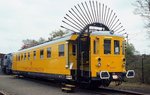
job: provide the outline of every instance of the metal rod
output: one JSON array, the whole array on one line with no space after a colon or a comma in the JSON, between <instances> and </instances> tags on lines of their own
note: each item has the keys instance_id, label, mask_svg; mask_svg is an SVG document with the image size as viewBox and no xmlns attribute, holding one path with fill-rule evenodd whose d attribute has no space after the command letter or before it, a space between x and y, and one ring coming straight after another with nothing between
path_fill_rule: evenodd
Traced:
<instances>
[{"instance_id":1,"label":"metal rod","mask_svg":"<svg viewBox=\"0 0 150 95\"><path fill-rule=\"evenodd\" d=\"M116 26L116 27L111 30L116 30L117 29L118 31L117 27L118 27L122 24L120 23L117 25Z\"/></svg>"},{"instance_id":2,"label":"metal rod","mask_svg":"<svg viewBox=\"0 0 150 95\"><path fill-rule=\"evenodd\" d=\"M104 15L104 24L106 24L105 18L106 18L107 6L103 7L105 8Z\"/></svg>"},{"instance_id":3,"label":"metal rod","mask_svg":"<svg viewBox=\"0 0 150 95\"><path fill-rule=\"evenodd\" d=\"M109 28L114 18L116 18L115 14L115 12L110 20L109 25L108 23Z\"/></svg>"},{"instance_id":4,"label":"metal rod","mask_svg":"<svg viewBox=\"0 0 150 95\"><path fill-rule=\"evenodd\" d=\"M60 27L65 29L68 30L72 31L76 33L78 33L76 31L69 29L63 26L60 26Z\"/></svg>"},{"instance_id":5,"label":"metal rod","mask_svg":"<svg viewBox=\"0 0 150 95\"><path fill-rule=\"evenodd\" d=\"M113 31L117 31L116 32L120 30L123 26L121 26L117 29ZM119 25L118 24L118 26L119 26Z\"/></svg>"},{"instance_id":6,"label":"metal rod","mask_svg":"<svg viewBox=\"0 0 150 95\"><path fill-rule=\"evenodd\" d=\"M112 20L109 26L110 27L112 27L112 26L117 18L117 16L115 16ZM111 29L113 28L109 28Z\"/></svg>"},{"instance_id":7,"label":"metal rod","mask_svg":"<svg viewBox=\"0 0 150 95\"><path fill-rule=\"evenodd\" d=\"M116 33L120 33L126 30L124 29L123 29L120 31ZM126 34L127 34L127 33L126 32Z\"/></svg>"},{"instance_id":8,"label":"metal rod","mask_svg":"<svg viewBox=\"0 0 150 95\"><path fill-rule=\"evenodd\" d=\"M71 16L75 17L78 22L81 22L79 23L83 26L85 25L73 14L70 10L69 12L73 15Z\"/></svg>"},{"instance_id":9,"label":"metal rod","mask_svg":"<svg viewBox=\"0 0 150 95\"><path fill-rule=\"evenodd\" d=\"M73 22L68 19L65 17L64 18L72 24L79 28L81 30L83 28L81 28Z\"/></svg>"},{"instance_id":10,"label":"metal rod","mask_svg":"<svg viewBox=\"0 0 150 95\"><path fill-rule=\"evenodd\" d=\"M96 19L97 23L99 21L98 18L98 2L96 0L96 4L97 14L96 16L97 20Z\"/></svg>"},{"instance_id":11,"label":"metal rod","mask_svg":"<svg viewBox=\"0 0 150 95\"><path fill-rule=\"evenodd\" d=\"M78 6L83 14L83 17L85 17L85 21L86 20L88 24L90 23L87 17L82 9L78 3Z\"/></svg>"},{"instance_id":12,"label":"metal rod","mask_svg":"<svg viewBox=\"0 0 150 95\"><path fill-rule=\"evenodd\" d=\"M93 4L94 14L94 22L96 22L96 11L95 7L96 7L94 2L93 0Z\"/></svg>"},{"instance_id":13,"label":"metal rod","mask_svg":"<svg viewBox=\"0 0 150 95\"><path fill-rule=\"evenodd\" d=\"M80 23L79 23L72 18L72 17L67 14L65 15L75 22L81 27L79 28L83 28L81 24L80 26Z\"/></svg>"},{"instance_id":14,"label":"metal rod","mask_svg":"<svg viewBox=\"0 0 150 95\"><path fill-rule=\"evenodd\" d=\"M72 9L72 10L81 21L83 22L84 26L86 26L86 24L76 12Z\"/></svg>"},{"instance_id":15,"label":"metal rod","mask_svg":"<svg viewBox=\"0 0 150 95\"><path fill-rule=\"evenodd\" d=\"M102 10L102 23L104 23L103 20L103 13L104 9L104 5L103 3Z\"/></svg>"},{"instance_id":16,"label":"metal rod","mask_svg":"<svg viewBox=\"0 0 150 95\"><path fill-rule=\"evenodd\" d=\"M87 18L89 19L89 23L92 23L89 15L83 3L81 3L87 16L89 16Z\"/></svg>"},{"instance_id":17,"label":"metal rod","mask_svg":"<svg viewBox=\"0 0 150 95\"><path fill-rule=\"evenodd\" d=\"M85 23L86 26L88 23L85 19L83 15L81 13L76 6L75 7L79 14L82 20L83 19L82 21Z\"/></svg>"},{"instance_id":18,"label":"metal rod","mask_svg":"<svg viewBox=\"0 0 150 95\"><path fill-rule=\"evenodd\" d=\"M109 25L109 24L111 20L110 21L111 15L113 12L113 10L111 10L111 12L108 18L108 22L107 25Z\"/></svg>"},{"instance_id":19,"label":"metal rod","mask_svg":"<svg viewBox=\"0 0 150 95\"><path fill-rule=\"evenodd\" d=\"M89 1L92 14L92 20L94 23L94 16L93 13L94 15L93 11L91 1Z\"/></svg>"},{"instance_id":20,"label":"metal rod","mask_svg":"<svg viewBox=\"0 0 150 95\"><path fill-rule=\"evenodd\" d=\"M79 31L81 31L79 29L75 27L64 21L61 21L66 24Z\"/></svg>"},{"instance_id":21,"label":"metal rod","mask_svg":"<svg viewBox=\"0 0 150 95\"><path fill-rule=\"evenodd\" d=\"M110 9L109 7L106 15L106 26L107 24L108 17L110 10Z\"/></svg>"},{"instance_id":22,"label":"metal rod","mask_svg":"<svg viewBox=\"0 0 150 95\"><path fill-rule=\"evenodd\" d=\"M99 3L99 21L101 24L101 3Z\"/></svg>"},{"instance_id":23,"label":"metal rod","mask_svg":"<svg viewBox=\"0 0 150 95\"><path fill-rule=\"evenodd\" d=\"M119 21L119 18L115 23L110 26L110 27L112 30ZM113 22L114 22L114 21L113 20Z\"/></svg>"},{"instance_id":24,"label":"metal rod","mask_svg":"<svg viewBox=\"0 0 150 95\"><path fill-rule=\"evenodd\" d=\"M93 21L92 20L92 16L88 6L86 2L85 3L87 8L90 15L91 20L91 24Z\"/></svg>"}]
</instances>

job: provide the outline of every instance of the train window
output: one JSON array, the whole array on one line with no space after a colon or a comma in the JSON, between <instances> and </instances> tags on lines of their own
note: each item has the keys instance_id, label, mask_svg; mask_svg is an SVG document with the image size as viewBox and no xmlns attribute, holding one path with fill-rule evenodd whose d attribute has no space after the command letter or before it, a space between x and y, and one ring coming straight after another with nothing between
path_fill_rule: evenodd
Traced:
<instances>
[{"instance_id":1,"label":"train window","mask_svg":"<svg viewBox=\"0 0 150 95\"><path fill-rule=\"evenodd\" d=\"M23 54L21 54L21 60L23 60Z\"/></svg>"},{"instance_id":2,"label":"train window","mask_svg":"<svg viewBox=\"0 0 150 95\"><path fill-rule=\"evenodd\" d=\"M20 61L20 55L18 55L18 61Z\"/></svg>"},{"instance_id":3,"label":"train window","mask_svg":"<svg viewBox=\"0 0 150 95\"><path fill-rule=\"evenodd\" d=\"M104 42L104 54L111 54L111 40L107 39L105 39Z\"/></svg>"},{"instance_id":4,"label":"train window","mask_svg":"<svg viewBox=\"0 0 150 95\"><path fill-rule=\"evenodd\" d=\"M40 57L41 59L44 58L44 50L40 50Z\"/></svg>"},{"instance_id":5,"label":"train window","mask_svg":"<svg viewBox=\"0 0 150 95\"><path fill-rule=\"evenodd\" d=\"M28 52L28 60L30 60L30 52Z\"/></svg>"},{"instance_id":6,"label":"train window","mask_svg":"<svg viewBox=\"0 0 150 95\"><path fill-rule=\"evenodd\" d=\"M72 55L74 55L75 57L76 53L76 45L74 43L72 46Z\"/></svg>"},{"instance_id":7,"label":"train window","mask_svg":"<svg viewBox=\"0 0 150 95\"><path fill-rule=\"evenodd\" d=\"M24 53L24 60L26 60L26 53Z\"/></svg>"},{"instance_id":8,"label":"train window","mask_svg":"<svg viewBox=\"0 0 150 95\"><path fill-rule=\"evenodd\" d=\"M51 48L47 48L47 58L50 58L51 56Z\"/></svg>"},{"instance_id":9,"label":"train window","mask_svg":"<svg viewBox=\"0 0 150 95\"><path fill-rule=\"evenodd\" d=\"M33 51L33 58L36 59L36 51Z\"/></svg>"},{"instance_id":10,"label":"train window","mask_svg":"<svg viewBox=\"0 0 150 95\"><path fill-rule=\"evenodd\" d=\"M120 44L118 40L114 40L114 54L120 54Z\"/></svg>"},{"instance_id":11,"label":"train window","mask_svg":"<svg viewBox=\"0 0 150 95\"><path fill-rule=\"evenodd\" d=\"M64 56L64 44L60 45L59 46L59 56Z\"/></svg>"},{"instance_id":12,"label":"train window","mask_svg":"<svg viewBox=\"0 0 150 95\"><path fill-rule=\"evenodd\" d=\"M16 56L16 62L17 60L17 54Z\"/></svg>"}]
</instances>

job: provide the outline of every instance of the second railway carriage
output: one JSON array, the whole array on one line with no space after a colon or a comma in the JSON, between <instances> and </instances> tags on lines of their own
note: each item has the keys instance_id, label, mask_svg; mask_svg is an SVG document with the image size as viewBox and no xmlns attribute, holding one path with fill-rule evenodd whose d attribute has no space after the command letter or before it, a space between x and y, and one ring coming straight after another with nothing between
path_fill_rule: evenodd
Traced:
<instances>
[{"instance_id":1,"label":"second railway carriage","mask_svg":"<svg viewBox=\"0 0 150 95\"><path fill-rule=\"evenodd\" d=\"M40 77L44 77L48 79L69 80L73 80L80 83L85 82L90 83L97 84L97 86L103 85L107 87L112 80L116 80L121 81L125 76L129 77L133 77L134 76L134 72L130 71L130 73L126 75L125 62L126 64L125 57L125 42L124 38L120 35L113 34L109 31L93 31L89 37L86 33L81 36L79 41L78 42L79 36L80 35L76 33L72 33L59 38L57 38L49 42L38 45L27 49L21 50L13 54L13 72L19 75L28 75Z\"/></svg>"},{"instance_id":2,"label":"second railway carriage","mask_svg":"<svg viewBox=\"0 0 150 95\"><path fill-rule=\"evenodd\" d=\"M4 55L2 65L1 66L3 73L8 74L12 74L12 53L11 53Z\"/></svg>"}]
</instances>

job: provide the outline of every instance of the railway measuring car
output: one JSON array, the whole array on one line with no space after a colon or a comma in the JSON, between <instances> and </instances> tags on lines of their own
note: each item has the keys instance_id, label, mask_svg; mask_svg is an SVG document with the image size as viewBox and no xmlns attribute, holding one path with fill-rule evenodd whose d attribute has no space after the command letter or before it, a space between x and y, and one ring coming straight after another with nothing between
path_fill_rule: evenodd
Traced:
<instances>
[{"instance_id":1,"label":"railway measuring car","mask_svg":"<svg viewBox=\"0 0 150 95\"><path fill-rule=\"evenodd\" d=\"M95 87L99 87L100 85L107 86L109 85L111 81L115 80L121 82L125 77L129 78L133 78L135 74L133 70L126 70L125 46L126 42L125 41L124 33L121 24L117 18L116 14L106 6L96 1L89 1L89 3L85 2L77 5L74 10L73 8L69 11L70 15L66 14L63 21L69 28L62 26L61 27L66 29L71 32L61 37L56 38L51 41L29 48L19 51L13 54L13 72L19 75L28 75L42 77L49 79L53 79L62 80L72 83L72 82L77 83L87 83L91 85L89 86Z\"/></svg>"}]
</instances>

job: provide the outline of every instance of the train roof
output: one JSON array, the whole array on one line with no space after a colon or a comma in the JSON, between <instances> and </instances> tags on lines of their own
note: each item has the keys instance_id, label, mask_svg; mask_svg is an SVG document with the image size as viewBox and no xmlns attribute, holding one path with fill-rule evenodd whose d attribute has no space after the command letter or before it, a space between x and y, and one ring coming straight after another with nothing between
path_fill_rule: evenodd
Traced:
<instances>
[{"instance_id":1,"label":"train roof","mask_svg":"<svg viewBox=\"0 0 150 95\"><path fill-rule=\"evenodd\" d=\"M63 36L54 38L52 41L49 41L38 45L25 49L17 51L19 52L23 52L29 50L30 50L44 46L55 43L65 41L71 39L71 37L74 33L75 32L71 32L67 34L66 34ZM115 36L124 37L121 35L117 34L113 34L109 31L94 31L90 34L93 35L97 35L110 36Z\"/></svg>"},{"instance_id":2,"label":"train roof","mask_svg":"<svg viewBox=\"0 0 150 95\"><path fill-rule=\"evenodd\" d=\"M124 36L120 34L116 34L111 31L95 31L90 34L92 35L97 35L110 36L115 36L122 37Z\"/></svg>"},{"instance_id":3,"label":"train roof","mask_svg":"<svg viewBox=\"0 0 150 95\"><path fill-rule=\"evenodd\" d=\"M25 49L17 51L19 52L23 52L29 50L30 50L44 46L55 43L65 41L71 39L72 33L69 33L63 36L54 38L52 41L49 41L38 45Z\"/></svg>"}]
</instances>

